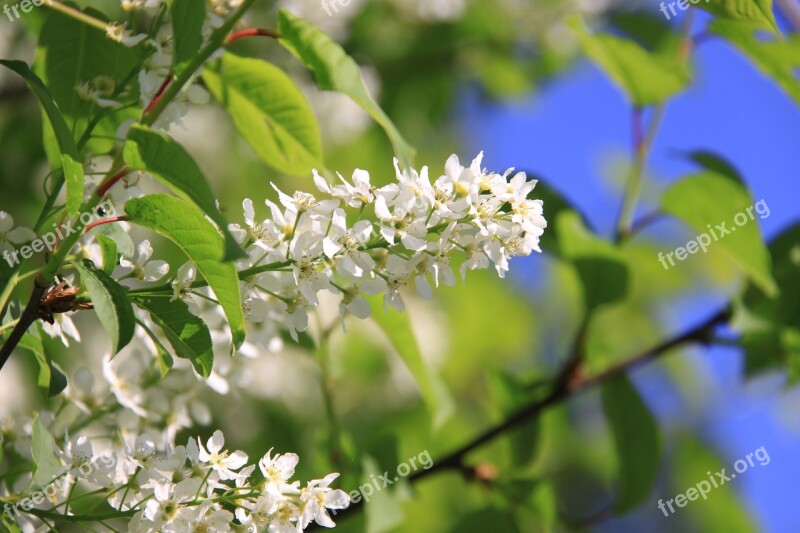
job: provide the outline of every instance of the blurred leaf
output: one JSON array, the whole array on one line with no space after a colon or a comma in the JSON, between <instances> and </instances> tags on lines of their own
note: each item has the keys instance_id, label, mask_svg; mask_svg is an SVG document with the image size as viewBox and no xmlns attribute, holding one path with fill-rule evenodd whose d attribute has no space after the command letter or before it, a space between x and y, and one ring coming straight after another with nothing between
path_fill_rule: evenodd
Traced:
<instances>
[{"instance_id":1,"label":"blurred leaf","mask_svg":"<svg viewBox=\"0 0 800 533\"><path fill-rule=\"evenodd\" d=\"M83 167L75 142L62 114L42 80L31 71L26 63L19 61L0 60L0 65L5 66L20 75L37 96L49 120L57 142L60 154L60 160L67 188L66 209L69 216L77 214L83 199L84 180Z\"/></svg>"},{"instance_id":2,"label":"blurred leaf","mask_svg":"<svg viewBox=\"0 0 800 533\"><path fill-rule=\"evenodd\" d=\"M284 46L312 71L315 81L320 89L338 91L348 96L372 116L387 133L402 168L407 168L413 166L414 150L405 140L390 119L371 96L363 80L358 65L339 45L311 24L294 16L288 10L282 9L278 13L278 30L281 35L280 43Z\"/></svg>"},{"instance_id":3,"label":"blurred leaf","mask_svg":"<svg viewBox=\"0 0 800 533\"><path fill-rule=\"evenodd\" d=\"M558 245L560 233L555 222L563 211L570 210L580 214L582 220L584 225L588 225L585 218L560 192L550 185L547 180L540 178L534 173L526 172L530 179L537 179L538 182L529 197L533 199L540 199L543 203L544 215L548 222L548 227L540 239L542 249L553 254L558 254L560 248Z\"/></svg>"},{"instance_id":4,"label":"blurred leaf","mask_svg":"<svg viewBox=\"0 0 800 533\"><path fill-rule=\"evenodd\" d=\"M398 492L390 487L386 487L381 490L376 490L372 480L383 474L376 460L368 455L362 459L364 474L360 488L363 500L365 504L366 524L365 533L381 533L392 529L402 524L403 520L403 511L400 504ZM382 486L380 480L378 484Z\"/></svg>"},{"instance_id":5,"label":"blurred leaf","mask_svg":"<svg viewBox=\"0 0 800 533\"><path fill-rule=\"evenodd\" d=\"M688 158L708 170L726 176L733 179L741 184L745 187L745 180L739 172L729 161L718 155L712 152L704 150L696 150L687 153Z\"/></svg>"},{"instance_id":6,"label":"blurred leaf","mask_svg":"<svg viewBox=\"0 0 800 533\"><path fill-rule=\"evenodd\" d=\"M91 233L96 236L99 235L112 239L116 245L118 252L124 257L131 259L135 254L135 248L130 235L117 224L104 224L92 228Z\"/></svg>"},{"instance_id":7,"label":"blurred leaf","mask_svg":"<svg viewBox=\"0 0 800 533\"><path fill-rule=\"evenodd\" d=\"M97 316L112 341L112 354L116 354L132 340L135 327L135 316L126 292L121 286L101 270L97 269L90 260L73 265L77 268L81 278L81 284L87 289Z\"/></svg>"},{"instance_id":8,"label":"blurred leaf","mask_svg":"<svg viewBox=\"0 0 800 533\"><path fill-rule=\"evenodd\" d=\"M266 164L281 172L293 175L308 175L312 168L324 168L320 134L316 119L303 95L288 75L275 66L262 60L238 57L227 53L220 60L204 70L203 78L209 90L231 116L238 131Z\"/></svg>"},{"instance_id":9,"label":"blurred leaf","mask_svg":"<svg viewBox=\"0 0 800 533\"><path fill-rule=\"evenodd\" d=\"M50 356L46 351L42 343L41 339L29 333L25 333L21 338L17 346L33 353L37 360L39 367L37 385L47 392L49 398L61 393L67 385L67 380L61 371L52 361ZM3 343L9 337L11 332L7 331L3 336Z\"/></svg>"},{"instance_id":10,"label":"blurred leaf","mask_svg":"<svg viewBox=\"0 0 800 533\"><path fill-rule=\"evenodd\" d=\"M800 36L794 35L786 37L779 35L765 35L760 25L751 23L725 20L714 20L710 26L710 31L725 38L751 59L759 69L776 81L789 95L796 103L800 105L800 81L797 74L800 67Z\"/></svg>"},{"instance_id":11,"label":"blurred leaf","mask_svg":"<svg viewBox=\"0 0 800 533\"><path fill-rule=\"evenodd\" d=\"M640 505L649 495L655 482L659 465L661 444L658 425L636 389L627 377L623 376L605 384L601 390L603 407L614 441L619 468L617 495L614 506L616 513L624 514Z\"/></svg>"},{"instance_id":12,"label":"blurred leaf","mask_svg":"<svg viewBox=\"0 0 800 533\"><path fill-rule=\"evenodd\" d=\"M31 453L34 465L34 469L32 478L25 492L29 494L34 491L42 489L52 482L64 469L61 464L55 453L56 445L54 439L41 422L38 414L34 416L32 432L31 449Z\"/></svg>"},{"instance_id":13,"label":"blurred leaf","mask_svg":"<svg viewBox=\"0 0 800 533\"><path fill-rule=\"evenodd\" d=\"M513 517L509 512L499 509L483 509L469 512L461 516L450 531L453 533L484 533L488 531L495 531L505 533L520 533L527 530L521 530L517 525Z\"/></svg>"},{"instance_id":14,"label":"blurred leaf","mask_svg":"<svg viewBox=\"0 0 800 533\"><path fill-rule=\"evenodd\" d=\"M100 233L93 235L100 248L102 259L102 269L104 273L110 276L117 265L118 257L117 244L113 239L105 235Z\"/></svg>"},{"instance_id":15,"label":"blurred leaf","mask_svg":"<svg viewBox=\"0 0 800 533\"><path fill-rule=\"evenodd\" d=\"M433 367L423 358L407 312L402 314L391 309L384 310L382 297L378 295L367 299L371 306L371 313L370 317L382 330L394 348L405 362L409 370L414 377L420 390L422 397L433 418L433 425L436 430L453 414L454 408L452 399L440 377Z\"/></svg>"},{"instance_id":16,"label":"blurred leaf","mask_svg":"<svg viewBox=\"0 0 800 533\"><path fill-rule=\"evenodd\" d=\"M525 405L533 401L537 396L531 392L531 387L522 382L515 376L506 372L497 371L489 373L489 387L492 394L493 403L499 407L502 415L506 416L510 415ZM512 454L512 460L516 469L522 470L535 458L538 448L540 432L540 422L538 417L533 417L507 434Z\"/></svg>"},{"instance_id":17,"label":"blurred leaf","mask_svg":"<svg viewBox=\"0 0 800 533\"><path fill-rule=\"evenodd\" d=\"M133 170L143 170L154 175L179 195L184 198L191 201L215 222L225 237L225 254L223 260L230 260L246 256L228 230L228 223L219 211L215 198L205 177L195 161L184 148L167 134L140 125L132 125L123 148L123 155L126 165Z\"/></svg>"},{"instance_id":18,"label":"blurred leaf","mask_svg":"<svg viewBox=\"0 0 800 533\"><path fill-rule=\"evenodd\" d=\"M698 239L706 235L708 242L705 247L713 243L725 250L750 278L769 294L773 294L778 290L771 275L769 254L763 241L755 217L753 203L749 193L743 186L727 176L708 171L690 175L672 184L662 197L662 210L682 220L699 233ZM695 247L688 243L686 248L681 247L675 253L675 257L683 249L684 260L690 247L695 249L693 253L701 250L706 251L695 241ZM739 215L743 215L745 221L741 226L737 223ZM665 262L673 263L670 252L666 256Z\"/></svg>"},{"instance_id":19,"label":"blurred leaf","mask_svg":"<svg viewBox=\"0 0 800 533\"><path fill-rule=\"evenodd\" d=\"M710 12L721 19L728 19L732 21L744 21L750 23L755 27L763 29L779 30L775 20L772 7L772 0L706 0L695 4L700 8Z\"/></svg>"},{"instance_id":20,"label":"blurred leaf","mask_svg":"<svg viewBox=\"0 0 800 533\"><path fill-rule=\"evenodd\" d=\"M608 34L589 35L583 23L574 18L570 24L577 34L584 53L614 81L618 86L624 90L635 106L640 107L660 103L683 90L690 83L691 76L687 64L678 57L649 52L633 41Z\"/></svg>"},{"instance_id":21,"label":"blurred leaf","mask_svg":"<svg viewBox=\"0 0 800 533\"><path fill-rule=\"evenodd\" d=\"M769 250L772 260L772 274L780 291L777 295L769 296L753 283L749 284L740 300L736 302L732 326L742 333L741 342L745 352L745 374L751 375L772 367L784 364L795 370L800 360L800 352L797 345L797 333L800 329L800 286L797 282L800 278L800 224L796 224L785 230L769 244Z\"/></svg>"},{"instance_id":22,"label":"blurred leaf","mask_svg":"<svg viewBox=\"0 0 800 533\"><path fill-rule=\"evenodd\" d=\"M728 533L755 533L758 529L746 510L747 506L741 501L733 487L736 480L732 479L717 487L713 487L709 480L709 471L714 480L719 479L714 474L723 468L727 468L727 475L731 475L731 468L723 459L692 437L681 438L669 471L672 477L672 490L670 497L677 492L684 494L690 489L705 481L710 488L705 499L699 496L695 501L688 501L683 508L673 505L675 511L687 516L693 523L695 531L724 531ZM669 513L669 509L665 507L664 514Z\"/></svg>"},{"instance_id":23,"label":"blurred leaf","mask_svg":"<svg viewBox=\"0 0 800 533\"><path fill-rule=\"evenodd\" d=\"M136 304L148 311L155 324L161 328L165 336L173 348L177 356L191 361L197 373L206 378L210 376L213 367L214 355L210 331L204 321L190 312L186 303L181 300L173 300L163 297L146 297L136 299ZM170 361L165 358L162 364L162 375L165 368L171 367Z\"/></svg>"},{"instance_id":24,"label":"blurred leaf","mask_svg":"<svg viewBox=\"0 0 800 533\"><path fill-rule=\"evenodd\" d=\"M562 211L555 222L560 238L559 244L564 257L571 261L582 279L585 306L587 313L601 306L621 300L627 295L629 282L628 269L623 256L613 245L593 235L586 229L577 213L570 211Z\"/></svg>"},{"instance_id":25,"label":"blurred leaf","mask_svg":"<svg viewBox=\"0 0 800 533\"><path fill-rule=\"evenodd\" d=\"M680 35L674 32L672 28L661 14L643 11L635 11L622 10L611 13L610 20L612 25L649 50L667 54L676 54L682 41Z\"/></svg>"},{"instance_id":26,"label":"blurred leaf","mask_svg":"<svg viewBox=\"0 0 800 533\"><path fill-rule=\"evenodd\" d=\"M203 26L206 14L206 2L202 0L169 0L169 6L171 13L171 20L173 31L173 75L178 76L183 72L187 65L200 49L203 42Z\"/></svg>"},{"instance_id":27,"label":"blurred leaf","mask_svg":"<svg viewBox=\"0 0 800 533\"><path fill-rule=\"evenodd\" d=\"M33 67L48 88L72 131L81 134L88 124L90 116L98 112L97 103L80 98L76 88L99 81L104 85L118 83L132 73L138 64L136 53L133 49L109 39L104 32L58 11L47 9L48 15L39 37ZM125 110L118 110L100 120L93 133L102 136L115 136L117 128L127 119L137 117L138 111L135 106ZM96 137L88 142L87 149L93 153L102 153L114 147L115 141ZM125 99L126 103L138 103L138 84L135 78L131 80L131 89ZM101 20L108 20L103 13L88 7L86 13Z\"/></svg>"},{"instance_id":28,"label":"blurred leaf","mask_svg":"<svg viewBox=\"0 0 800 533\"><path fill-rule=\"evenodd\" d=\"M125 210L131 222L150 229L171 240L194 262L200 275L207 281L221 305L230 325L234 346L240 347L245 337L244 318L241 303L238 275L233 263L222 261L225 254L225 247L223 239L215 227L192 205L180 199L162 194L155 194L137 198L131 198L125 205Z\"/></svg>"}]
</instances>

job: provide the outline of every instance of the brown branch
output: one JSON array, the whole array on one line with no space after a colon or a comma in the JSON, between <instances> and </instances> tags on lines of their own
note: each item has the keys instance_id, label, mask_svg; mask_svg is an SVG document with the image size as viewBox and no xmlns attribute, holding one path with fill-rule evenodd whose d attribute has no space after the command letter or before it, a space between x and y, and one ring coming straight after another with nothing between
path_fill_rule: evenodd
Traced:
<instances>
[{"instance_id":1,"label":"brown branch","mask_svg":"<svg viewBox=\"0 0 800 533\"><path fill-rule=\"evenodd\" d=\"M429 469L414 472L408 479L412 483L435 474L450 470L469 471L463 460L468 454L499 436L515 428L524 422L541 414L549 408L562 403L581 393L608 382L652 361L674 348L692 342L708 344L711 339L715 327L728 321L731 315L730 308L725 308L695 327L605 371L587 378L581 377L580 368L576 361L580 362L580 357L573 354L555 380L552 391L543 398L523 407L501 423L487 430L465 445L433 463ZM336 517L347 516L355 513L364 505L362 500L335 514ZM576 349L579 349L580 342L576 342Z\"/></svg>"},{"instance_id":2,"label":"brown branch","mask_svg":"<svg viewBox=\"0 0 800 533\"><path fill-rule=\"evenodd\" d=\"M37 276L34 283L34 287L29 300L18 322L12 331L9 337L0 349L0 370L1 370L28 329L40 316L40 306L42 298L48 289L48 285Z\"/></svg>"}]
</instances>

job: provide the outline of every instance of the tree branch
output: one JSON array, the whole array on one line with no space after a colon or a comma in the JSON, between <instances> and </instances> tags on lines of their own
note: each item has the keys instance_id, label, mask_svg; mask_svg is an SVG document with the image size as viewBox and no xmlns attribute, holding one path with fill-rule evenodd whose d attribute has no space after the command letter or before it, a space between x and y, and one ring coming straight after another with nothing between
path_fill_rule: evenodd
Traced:
<instances>
[{"instance_id":1,"label":"tree branch","mask_svg":"<svg viewBox=\"0 0 800 533\"><path fill-rule=\"evenodd\" d=\"M731 310L726 307L702 323L636 356L591 377L584 378L574 371L578 368L574 363L578 358L571 356L555 380L552 391L543 398L523 407L501 423L487 430L466 444L442 458L433 462L431 468L415 472L408 477L412 483L435 474L450 470L464 470L464 458L473 451L530 419L540 415L549 408L562 403L590 389L606 383L656 359L661 355L680 345L694 342L708 344L712 337L714 328L730 320ZM335 514L338 518L356 513L364 504L362 500Z\"/></svg>"},{"instance_id":2,"label":"tree branch","mask_svg":"<svg viewBox=\"0 0 800 533\"><path fill-rule=\"evenodd\" d=\"M44 283L37 275L30 298L19 320L8 338L0 349L0 371L9 358L15 348L27 330L39 317L39 309L42 298L48 288L48 284Z\"/></svg>"}]
</instances>

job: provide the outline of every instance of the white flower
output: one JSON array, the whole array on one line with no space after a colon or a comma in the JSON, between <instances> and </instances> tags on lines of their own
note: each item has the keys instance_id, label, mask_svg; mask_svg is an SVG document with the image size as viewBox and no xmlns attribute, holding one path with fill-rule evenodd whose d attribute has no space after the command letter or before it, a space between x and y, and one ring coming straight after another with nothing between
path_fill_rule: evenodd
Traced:
<instances>
[{"instance_id":1,"label":"white flower","mask_svg":"<svg viewBox=\"0 0 800 533\"><path fill-rule=\"evenodd\" d=\"M128 47L132 47L149 38L147 34L141 34L133 35L125 30L126 24L119 25L114 23L109 23L106 28L106 36L111 39Z\"/></svg>"},{"instance_id":2,"label":"white flower","mask_svg":"<svg viewBox=\"0 0 800 533\"><path fill-rule=\"evenodd\" d=\"M331 519L326 510L331 509L337 510L347 508L350 503L350 498L346 493L338 489L333 490L329 487L330 483L338 477L339 473L331 473L321 480L311 480L306 487L301 490L301 503L302 512L299 525L304 529L312 520L323 527L335 527L335 523Z\"/></svg>"},{"instance_id":3,"label":"white flower","mask_svg":"<svg viewBox=\"0 0 800 533\"><path fill-rule=\"evenodd\" d=\"M219 474L221 480L227 480L234 479L239 475L233 470L237 470L244 466L248 458L244 452L240 451L236 451L232 453L222 449L224 445L224 436L221 431L217 430L207 442L207 448L198 440L199 455L198 456L200 462L206 464Z\"/></svg>"},{"instance_id":4,"label":"white flower","mask_svg":"<svg viewBox=\"0 0 800 533\"><path fill-rule=\"evenodd\" d=\"M36 234L30 229L26 227L21 227L13 228L14 224L13 217L4 211L0 211L0 251L13 251L16 245L22 244L36 239Z\"/></svg>"},{"instance_id":5,"label":"white flower","mask_svg":"<svg viewBox=\"0 0 800 533\"><path fill-rule=\"evenodd\" d=\"M265 479L266 486L266 490L277 497L286 492L297 492L296 482L292 484L287 483L294 474L295 470L300 458L294 453L280 454L271 457L271 448L259 461L258 466Z\"/></svg>"},{"instance_id":6,"label":"white flower","mask_svg":"<svg viewBox=\"0 0 800 533\"><path fill-rule=\"evenodd\" d=\"M199 314L199 307L190 293L191 289L196 277L196 268L193 263L187 262L178 268L175 279L172 282L173 294L170 301L183 300L189 307L193 314Z\"/></svg>"},{"instance_id":7,"label":"white flower","mask_svg":"<svg viewBox=\"0 0 800 533\"><path fill-rule=\"evenodd\" d=\"M45 321L40 322L43 329L51 338L60 338L61 342L67 347L69 347L68 336L76 341L81 342L80 334L70 316L64 313L53 314L54 323L51 324Z\"/></svg>"},{"instance_id":8,"label":"white flower","mask_svg":"<svg viewBox=\"0 0 800 533\"><path fill-rule=\"evenodd\" d=\"M128 260L124 258L120 258L120 266L127 268L131 268L134 276L138 279L148 282L154 282L161 279L169 273L169 264L161 260L149 260L153 253L153 249L148 240L142 240L137 247L137 256Z\"/></svg>"}]
</instances>

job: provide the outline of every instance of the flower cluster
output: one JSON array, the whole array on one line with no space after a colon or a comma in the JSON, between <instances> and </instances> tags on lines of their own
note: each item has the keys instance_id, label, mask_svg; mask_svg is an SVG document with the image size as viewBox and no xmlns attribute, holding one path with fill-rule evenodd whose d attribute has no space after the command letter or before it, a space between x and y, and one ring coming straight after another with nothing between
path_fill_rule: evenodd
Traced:
<instances>
[{"instance_id":1,"label":"flower cluster","mask_svg":"<svg viewBox=\"0 0 800 533\"><path fill-rule=\"evenodd\" d=\"M347 493L329 486L339 475L333 473L302 486L298 480L292 480L299 458L293 453L273 455L271 449L255 464L247 465L248 457L244 452L226 450L223 433L217 430L205 444L199 439L189 439L186 445L168 446L160 453L155 439L143 434L113 450L99 451L86 437L72 438L66 437L63 446L54 450L53 460L59 461L63 469L55 475L52 482L38 492L43 496L24 499L6 506L6 511L26 532L42 525L38 511L47 511L47 516L71 514L71 507L77 500L73 486L77 482L84 484L98 500L105 499L112 510L104 513L111 521L116 518L128 520L129 533L187 533L197 531L232 532L300 532L313 522L324 527L335 527L328 511L348 508L350 501Z\"/></svg>"},{"instance_id":2,"label":"flower cluster","mask_svg":"<svg viewBox=\"0 0 800 533\"><path fill-rule=\"evenodd\" d=\"M467 167L462 166L455 154L446 161L445 173L431 182L426 166L419 172L412 169L401 171L395 160L397 182L379 188L371 184L368 172L356 169L350 182L339 176L340 183L332 185L315 171L314 180L321 197L299 191L290 196L277 189L280 205L267 201L272 217L258 222L251 199L243 201L245 226L231 225L230 230L250 256L238 266L259 272L242 283L248 318L255 323L267 321L285 324L293 336L307 328L309 310L319 303L318 293L325 290L340 295L340 313L343 318L348 312L362 319L370 315L370 306L365 296L383 294L384 305L403 311L402 288L412 285L420 297L430 300L433 286L455 284L454 266L458 263L462 279L468 269L484 269L493 265L502 278L508 270L508 259L540 251L539 240L546 225L541 201L527 198L536 184L520 172L509 179L511 171L499 175L481 168L482 153ZM182 296L191 279L175 280L175 296Z\"/></svg>"}]
</instances>

